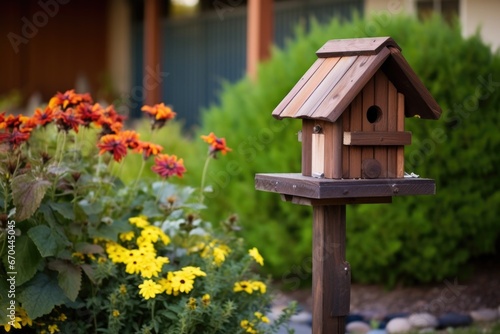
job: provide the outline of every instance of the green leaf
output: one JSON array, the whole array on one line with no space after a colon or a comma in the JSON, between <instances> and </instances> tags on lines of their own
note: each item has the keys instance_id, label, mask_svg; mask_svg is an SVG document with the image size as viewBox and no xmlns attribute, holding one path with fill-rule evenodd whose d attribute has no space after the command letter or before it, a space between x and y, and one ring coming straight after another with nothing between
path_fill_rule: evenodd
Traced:
<instances>
[{"instance_id":1,"label":"green leaf","mask_svg":"<svg viewBox=\"0 0 500 334\"><path fill-rule=\"evenodd\" d=\"M68 202L62 202L60 203L49 203L50 207L56 212L60 214L63 218L73 221L75 220L75 216L72 203Z\"/></svg>"},{"instance_id":2,"label":"green leaf","mask_svg":"<svg viewBox=\"0 0 500 334\"><path fill-rule=\"evenodd\" d=\"M67 261L58 260L52 260L48 265L49 269L53 270L58 271L58 282L65 294L71 301L75 301L81 288L81 268Z\"/></svg>"},{"instance_id":3,"label":"green leaf","mask_svg":"<svg viewBox=\"0 0 500 334\"><path fill-rule=\"evenodd\" d=\"M99 245L82 242L83 243L77 243L75 246L75 251L78 252L85 254L100 254L104 253L104 249Z\"/></svg>"},{"instance_id":4,"label":"green leaf","mask_svg":"<svg viewBox=\"0 0 500 334\"><path fill-rule=\"evenodd\" d=\"M17 272L16 279L16 285L19 286L28 281L36 274L37 268L42 260L42 258L36 246L33 242L27 235L22 235L17 237L15 243L16 248L15 249L16 253L15 255L16 259L15 272ZM5 254L3 260L4 260L5 268L8 268L7 263L7 254Z\"/></svg>"},{"instance_id":5,"label":"green leaf","mask_svg":"<svg viewBox=\"0 0 500 334\"><path fill-rule=\"evenodd\" d=\"M111 224L107 224L101 223L97 228L93 228L89 225L89 237L94 238L106 238L112 240L117 240L118 234L124 232L130 231L130 225L127 219L122 219L120 220L114 220Z\"/></svg>"},{"instance_id":6,"label":"green leaf","mask_svg":"<svg viewBox=\"0 0 500 334\"><path fill-rule=\"evenodd\" d=\"M27 286L19 295L19 301L31 319L35 319L43 315L50 313L55 306L65 303L68 299L59 285L56 279L40 272L31 280Z\"/></svg>"},{"instance_id":7,"label":"green leaf","mask_svg":"<svg viewBox=\"0 0 500 334\"><path fill-rule=\"evenodd\" d=\"M16 208L16 220L21 221L26 219L33 215L40 205L41 202L44 197L47 190L51 184L48 180L37 177L31 174L23 174L17 176L12 179L11 184L13 201Z\"/></svg>"},{"instance_id":8,"label":"green leaf","mask_svg":"<svg viewBox=\"0 0 500 334\"><path fill-rule=\"evenodd\" d=\"M28 234L35 244L38 250L43 257L53 256L57 254L57 251L61 248L65 246L65 243L60 236L54 229L52 229L45 225L39 225L32 228L28 231Z\"/></svg>"}]
</instances>

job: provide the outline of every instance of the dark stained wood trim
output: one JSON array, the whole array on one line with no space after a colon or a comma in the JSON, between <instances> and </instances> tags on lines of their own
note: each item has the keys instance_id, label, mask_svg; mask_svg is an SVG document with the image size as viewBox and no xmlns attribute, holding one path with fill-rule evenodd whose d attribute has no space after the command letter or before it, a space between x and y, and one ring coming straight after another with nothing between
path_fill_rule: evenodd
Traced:
<instances>
[{"instance_id":1,"label":"dark stained wood trim","mask_svg":"<svg viewBox=\"0 0 500 334\"><path fill-rule=\"evenodd\" d=\"M411 145L412 132L399 132L395 131L393 132L344 132L343 143L344 145L359 146L398 146Z\"/></svg>"},{"instance_id":2,"label":"dark stained wood trim","mask_svg":"<svg viewBox=\"0 0 500 334\"><path fill-rule=\"evenodd\" d=\"M370 55L373 55L378 53L384 48L389 46L401 50L397 43L391 37L375 37L373 38L340 39L327 41L315 54L320 58L326 58L336 56Z\"/></svg>"},{"instance_id":3,"label":"dark stained wood trim","mask_svg":"<svg viewBox=\"0 0 500 334\"><path fill-rule=\"evenodd\" d=\"M392 197L370 197L348 198L319 199L306 198L304 197L282 194L281 195L281 200L295 204L309 206L332 205L338 205L361 204L369 204L392 203Z\"/></svg>"},{"instance_id":4,"label":"dark stained wood trim","mask_svg":"<svg viewBox=\"0 0 500 334\"><path fill-rule=\"evenodd\" d=\"M391 55L382 66L382 70L393 83L399 91L405 95L405 113L406 117L412 117L417 115L424 119L437 119L440 117L442 110L423 83L410 66L399 50L395 48L389 48Z\"/></svg>"},{"instance_id":5,"label":"dark stained wood trim","mask_svg":"<svg viewBox=\"0 0 500 334\"><path fill-rule=\"evenodd\" d=\"M298 173L278 173L276 174L256 174L255 179L255 188L259 190L316 199L347 198L364 197L383 197L413 195L431 195L435 194L435 181L431 179L417 178L397 178L375 179L321 179L312 177L304 176Z\"/></svg>"},{"instance_id":6,"label":"dark stained wood trim","mask_svg":"<svg viewBox=\"0 0 500 334\"><path fill-rule=\"evenodd\" d=\"M346 205L331 205L329 206L313 206L313 274L312 281L313 309L312 334L345 333L345 318L349 314L351 270L349 263L345 260L346 238Z\"/></svg>"}]
</instances>

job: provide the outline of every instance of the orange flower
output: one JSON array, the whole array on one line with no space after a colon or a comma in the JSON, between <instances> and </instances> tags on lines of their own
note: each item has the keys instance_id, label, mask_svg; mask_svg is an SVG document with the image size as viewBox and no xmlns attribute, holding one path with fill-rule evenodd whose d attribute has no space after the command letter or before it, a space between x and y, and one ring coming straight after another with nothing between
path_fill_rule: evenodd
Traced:
<instances>
[{"instance_id":1,"label":"orange flower","mask_svg":"<svg viewBox=\"0 0 500 334\"><path fill-rule=\"evenodd\" d=\"M61 107L64 110L69 107L75 107L79 104L83 102L92 103L92 100L89 94L79 94L75 93L74 89L67 91L63 93L58 92L55 96L51 98L49 102L48 107L53 109L57 107Z\"/></svg>"},{"instance_id":2,"label":"orange flower","mask_svg":"<svg viewBox=\"0 0 500 334\"><path fill-rule=\"evenodd\" d=\"M57 112L55 116L56 122L58 129L67 132L72 129L77 133L78 133L78 126L82 124L84 124L83 123L80 118L79 119L72 108L65 109L67 110Z\"/></svg>"},{"instance_id":3,"label":"orange flower","mask_svg":"<svg viewBox=\"0 0 500 334\"><path fill-rule=\"evenodd\" d=\"M118 162L127 154L127 147L122 137L118 135L114 134L109 134L102 137L97 145L100 150L99 154L103 154L106 152L110 152L113 156L114 160Z\"/></svg>"},{"instance_id":4,"label":"orange flower","mask_svg":"<svg viewBox=\"0 0 500 334\"><path fill-rule=\"evenodd\" d=\"M139 135L136 131L130 130L125 130L127 131L119 132L118 134L123 140L126 146L131 149L136 149L139 145Z\"/></svg>"},{"instance_id":5,"label":"orange flower","mask_svg":"<svg viewBox=\"0 0 500 334\"><path fill-rule=\"evenodd\" d=\"M140 141L139 144L135 150L135 151L139 153L143 153L143 157L145 160L149 158L149 156L153 155L157 155L159 153L163 150L163 147L159 145L149 142L144 142Z\"/></svg>"},{"instance_id":6,"label":"orange flower","mask_svg":"<svg viewBox=\"0 0 500 334\"><path fill-rule=\"evenodd\" d=\"M152 123L152 129L159 128L163 127L167 121L174 118L176 114L171 107L167 106L163 103L159 104L152 106L148 106L146 105L141 108L141 110L147 113L153 118Z\"/></svg>"},{"instance_id":7,"label":"orange flower","mask_svg":"<svg viewBox=\"0 0 500 334\"><path fill-rule=\"evenodd\" d=\"M53 110L52 108L48 107L47 106L43 112L42 109L38 108L35 111L33 117L33 121L38 125L45 126L54 120L55 116L54 108Z\"/></svg>"},{"instance_id":8,"label":"orange flower","mask_svg":"<svg viewBox=\"0 0 500 334\"><path fill-rule=\"evenodd\" d=\"M27 118L26 117L26 116L19 115L15 116L11 114L6 117L3 117L4 119L2 123L0 125L0 129L8 129L12 130L15 128L19 128L23 122L23 119Z\"/></svg>"},{"instance_id":9,"label":"orange flower","mask_svg":"<svg viewBox=\"0 0 500 334\"><path fill-rule=\"evenodd\" d=\"M232 150L232 149L226 146L226 143L225 138L220 138L216 137L214 133L212 132L207 136L201 136L201 137L205 142L209 144L209 154L216 158L216 153L220 151L223 155Z\"/></svg>"},{"instance_id":10,"label":"orange flower","mask_svg":"<svg viewBox=\"0 0 500 334\"><path fill-rule=\"evenodd\" d=\"M101 126L103 129L101 135L114 134L118 133L122 129L123 125L123 121L125 120L125 116L119 115L115 110L113 105L111 105L106 108L100 111L100 118L94 123L98 126ZM101 107L99 105L96 106Z\"/></svg>"},{"instance_id":11,"label":"orange flower","mask_svg":"<svg viewBox=\"0 0 500 334\"><path fill-rule=\"evenodd\" d=\"M170 156L166 154L160 154L155 157L155 163L151 168L154 172L163 177L169 177L175 175L181 178L186 171L186 169L183 164L183 159L177 159L177 156L173 155Z\"/></svg>"}]
</instances>

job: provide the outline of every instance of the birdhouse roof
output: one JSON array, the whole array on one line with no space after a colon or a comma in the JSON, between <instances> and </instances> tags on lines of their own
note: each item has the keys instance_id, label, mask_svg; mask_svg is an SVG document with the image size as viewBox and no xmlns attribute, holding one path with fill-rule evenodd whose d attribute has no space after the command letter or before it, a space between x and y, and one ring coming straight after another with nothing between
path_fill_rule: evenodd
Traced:
<instances>
[{"instance_id":1,"label":"birdhouse roof","mask_svg":"<svg viewBox=\"0 0 500 334\"><path fill-rule=\"evenodd\" d=\"M401 49L392 38L388 37L343 39L329 41L316 52L318 58L315 62L274 110L272 115L279 119L287 117L317 119L335 122L380 68L399 92L405 95L405 117L418 116L427 119L438 119L441 113L441 109L430 93L401 54Z\"/></svg>"}]
</instances>

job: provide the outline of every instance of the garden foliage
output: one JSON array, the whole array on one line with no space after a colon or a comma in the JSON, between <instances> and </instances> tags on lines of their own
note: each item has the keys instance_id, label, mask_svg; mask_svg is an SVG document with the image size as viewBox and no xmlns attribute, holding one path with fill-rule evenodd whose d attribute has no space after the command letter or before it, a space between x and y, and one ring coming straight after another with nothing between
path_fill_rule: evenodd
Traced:
<instances>
[{"instance_id":1,"label":"garden foliage","mask_svg":"<svg viewBox=\"0 0 500 334\"><path fill-rule=\"evenodd\" d=\"M443 109L442 118L437 121L407 119L406 126L413 134L413 143L405 149L406 171L437 180L436 196L418 196L394 199L393 204L349 206L347 220L347 259L352 264L354 281L393 284L400 281L429 282L460 274L465 263L474 257L493 252L500 233L498 218L499 189L500 133L497 129L500 123L500 55L491 51L478 36L463 38L457 25L452 27L436 17L422 23L413 18L396 16L386 12L366 19L355 18L352 22L333 21L325 25L314 24L308 33L298 28L295 38L288 42L284 50L275 50L271 59L260 66L257 83L247 78L224 87L219 104L203 111L202 132L212 130L223 133L234 146L234 152L209 173L214 188L213 199L217 205L211 208L214 218L229 210L239 213L248 241L259 246L271 265L266 269L293 288L307 281L311 270L311 209L282 202L278 195L255 191L253 178L256 173L271 172L300 172L301 151L297 136L301 121L297 120L274 120L270 113L316 59L315 52L329 39L375 36L391 36L402 48L405 57Z\"/></svg>"},{"instance_id":2,"label":"garden foliage","mask_svg":"<svg viewBox=\"0 0 500 334\"><path fill-rule=\"evenodd\" d=\"M293 313L293 306L272 323L266 316L272 300L266 283L254 269L265 264L257 248L247 249L243 240L238 234L237 218L229 217L217 230L199 214L210 203L203 198L210 187L201 186L197 188L170 183L171 177L183 177L186 171L182 158L162 153L164 147L153 142L142 140L137 132L124 129L124 118L115 111L113 106L103 107L94 103L89 95L67 91L52 98L46 108L37 109L32 116L0 114L0 324L6 332L72 333L274 333ZM155 132L176 115L169 106L159 105L142 107L151 117L151 131ZM224 140L211 133L202 138L209 146L205 167L216 157L231 151ZM124 161L133 154L140 157L134 178L125 185L120 176L130 173ZM146 166L159 177L155 182L144 182L142 175Z\"/></svg>"}]
</instances>

